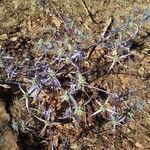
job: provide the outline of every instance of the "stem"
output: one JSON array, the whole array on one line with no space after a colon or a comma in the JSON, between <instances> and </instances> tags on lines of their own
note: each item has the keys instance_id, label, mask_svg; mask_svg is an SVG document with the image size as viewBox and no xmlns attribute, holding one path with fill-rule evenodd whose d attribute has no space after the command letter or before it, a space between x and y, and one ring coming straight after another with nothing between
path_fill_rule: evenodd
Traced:
<instances>
[{"instance_id":1,"label":"stem","mask_svg":"<svg viewBox=\"0 0 150 150\"><path fill-rule=\"evenodd\" d=\"M83 85L86 87L91 88L89 89L94 89L105 93L113 96L117 96L115 94L111 93L99 88L88 85Z\"/></svg>"}]
</instances>

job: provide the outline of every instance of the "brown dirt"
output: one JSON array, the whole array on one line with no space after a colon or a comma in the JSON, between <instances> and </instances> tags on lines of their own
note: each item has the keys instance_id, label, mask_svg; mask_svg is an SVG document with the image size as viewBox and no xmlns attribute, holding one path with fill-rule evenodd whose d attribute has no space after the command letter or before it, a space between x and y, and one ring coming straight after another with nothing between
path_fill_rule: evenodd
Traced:
<instances>
[{"instance_id":1,"label":"brown dirt","mask_svg":"<svg viewBox=\"0 0 150 150\"><path fill-rule=\"evenodd\" d=\"M2 100L1 98L0 103L0 149L3 150L7 150L11 149L13 150L17 150L19 149L17 143L17 137L15 133L13 132L9 126L10 116L6 111L5 109L5 105L1 102Z\"/></svg>"},{"instance_id":2,"label":"brown dirt","mask_svg":"<svg viewBox=\"0 0 150 150\"><path fill-rule=\"evenodd\" d=\"M56 144L59 150L63 149L61 143L63 137L68 141L69 141L70 147L69 149L76 150L82 150L86 149L91 150L139 150L146 150L150 149L150 104L149 100L150 98L149 89L142 90L133 94L133 100L142 100L145 104L142 110L136 112L131 121L126 122L122 127L117 129L115 133L111 130L111 125L107 124L103 118L99 118L102 120L97 120L95 125L92 124L81 129L77 127L67 124L63 126L59 126L55 129L51 128L54 132L49 131L49 137L39 138L34 135L28 134L24 131L20 134L12 130L12 120L19 121L23 119L27 120L29 116L24 107L25 103L19 99L16 95L18 89L11 84L9 89L1 87L0 88L0 149L5 150L13 150L22 149L26 150L31 149L31 150L38 149L51 149L51 141ZM81 0L74 1L68 0L61 1L55 0L55 3L52 3L47 0L38 0L40 4L36 5L36 1L28 0L24 0L20 1L16 0L11 1L9 0L0 0L0 50L4 49L9 52L18 59L23 59L30 55L30 50L33 46L35 41L41 38L48 39L50 38L49 31L52 27L60 27L62 23L61 16L69 14L76 20L81 20L83 26L87 31L96 34L101 33L106 21L110 16L114 16L115 21L122 22L127 14L132 11L134 6L137 5L141 11L147 8L150 2L149 0L126 1L118 0L107 0L103 1L95 0L91 1L87 0L86 3L90 11L93 15L93 22L89 15ZM93 56L91 59L90 67L93 73L91 79L98 85L103 85L103 87L109 91L118 92L127 91L130 84L130 88L136 90L144 88L149 86L150 64L150 58L148 54L150 50L149 40L150 42L150 25L146 24L137 42L141 43L141 46L138 46L133 50L134 56L131 60L131 81L130 81L127 70L124 65L124 69L119 69L118 65L110 75L103 75L109 69L105 67L103 60L99 60L100 57L105 51L97 48L94 52ZM6 78L1 72L0 79ZM10 98L7 96L8 92L12 94ZM147 52L142 52L147 49Z\"/></svg>"}]
</instances>

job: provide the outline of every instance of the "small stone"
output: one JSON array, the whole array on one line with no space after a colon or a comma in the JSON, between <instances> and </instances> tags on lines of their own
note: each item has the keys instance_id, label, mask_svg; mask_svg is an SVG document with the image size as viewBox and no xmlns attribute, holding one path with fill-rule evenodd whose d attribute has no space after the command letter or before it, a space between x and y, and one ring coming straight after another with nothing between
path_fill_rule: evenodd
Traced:
<instances>
[{"instance_id":1,"label":"small stone","mask_svg":"<svg viewBox=\"0 0 150 150\"><path fill-rule=\"evenodd\" d=\"M138 72L142 75L143 75L145 70L143 66L141 66L138 70Z\"/></svg>"},{"instance_id":2,"label":"small stone","mask_svg":"<svg viewBox=\"0 0 150 150\"><path fill-rule=\"evenodd\" d=\"M57 17L53 15L52 17L52 21L57 28L59 29L59 28L63 22L62 21L62 20Z\"/></svg>"},{"instance_id":3,"label":"small stone","mask_svg":"<svg viewBox=\"0 0 150 150\"><path fill-rule=\"evenodd\" d=\"M140 149L144 149L144 148L138 141L137 143L136 141L135 146Z\"/></svg>"},{"instance_id":4,"label":"small stone","mask_svg":"<svg viewBox=\"0 0 150 150\"><path fill-rule=\"evenodd\" d=\"M76 150L80 149L79 148L79 145L77 143L73 143L71 146L71 149Z\"/></svg>"},{"instance_id":5,"label":"small stone","mask_svg":"<svg viewBox=\"0 0 150 150\"><path fill-rule=\"evenodd\" d=\"M130 133L132 131L129 129L127 129L127 133Z\"/></svg>"},{"instance_id":6,"label":"small stone","mask_svg":"<svg viewBox=\"0 0 150 150\"><path fill-rule=\"evenodd\" d=\"M50 9L48 7L45 11L47 12L45 13L49 13L50 11Z\"/></svg>"},{"instance_id":7,"label":"small stone","mask_svg":"<svg viewBox=\"0 0 150 150\"><path fill-rule=\"evenodd\" d=\"M131 124L129 124L129 128L130 130L134 130L135 128L135 126Z\"/></svg>"},{"instance_id":8,"label":"small stone","mask_svg":"<svg viewBox=\"0 0 150 150\"><path fill-rule=\"evenodd\" d=\"M142 53L146 55L150 53L150 49L148 48L146 48L142 50Z\"/></svg>"},{"instance_id":9,"label":"small stone","mask_svg":"<svg viewBox=\"0 0 150 150\"><path fill-rule=\"evenodd\" d=\"M8 35L7 34L3 34L1 35L0 36L0 40L4 40L8 39Z\"/></svg>"},{"instance_id":10,"label":"small stone","mask_svg":"<svg viewBox=\"0 0 150 150\"><path fill-rule=\"evenodd\" d=\"M10 38L10 41L14 42L17 41L18 37L14 37Z\"/></svg>"}]
</instances>

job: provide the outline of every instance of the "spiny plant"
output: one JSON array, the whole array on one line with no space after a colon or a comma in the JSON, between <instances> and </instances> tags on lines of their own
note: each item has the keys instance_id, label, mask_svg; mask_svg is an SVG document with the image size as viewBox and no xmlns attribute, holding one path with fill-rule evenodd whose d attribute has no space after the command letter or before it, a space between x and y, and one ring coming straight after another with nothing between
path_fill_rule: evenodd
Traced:
<instances>
[{"instance_id":1,"label":"spiny plant","mask_svg":"<svg viewBox=\"0 0 150 150\"><path fill-rule=\"evenodd\" d=\"M98 114L103 115L104 113L106 118L113 126L113 131L120 125L131 115L133 107L129 106L125 106L124 101L131 101L132 97L130 91L127 95L128 98L126 100L125 96L121 96L117 93L105 90L91 84L88 79L86 72L89 68L85 67L85 63L87 59L88 52L82 47L82 44L86 38L88 38L87 34L84 35L83 30L75 24L71 24L67 26L67 22L64 27L64 31L60 32L57 30L53 31L53 36L49 39L45 40L41 39L36 43L34 51L36 51L33 58L27 66L26 63L22 63L21 69L19 71L24 73L20 76L18 80L26 78L26 82L24 85L18 84L19 88L23 95L22 97L25 101L25 105L30 118L31 117L37 120L37 124L35 126L41 125L40 136L45 135L46 131L53 126L62 125L64 120L69 119L69 120L73 119L77 122L80 128L80 122L83 114L87 115L89 109L91 110L90 119L92 120ZM139 31L138 24L131 19L128 19L128 22L124 25L120 27L111 29L106 35L96 41L104 48L106 53L105 58L110 59L112 63L109 67L108 74L109 74L111 70L115 68L116 63L120 63L126 59L130 62L131 50L131 39L135 36L137 36ZM102 100L101 96L94 98L94 94L99 92L107 94L108 100ZM13 58L9 57L5 57L2 55L0 55L0 64L2 68L5 67L4 60ZM12 75L8 75L10 80L13 80L16 71L14 68ZM131 36L128 35L127 31L132 28L133 32ZM30 132L30 123L26 124L22 122L23 126L25 124ZM18 133L18 129L14 123L14 131L15 129ZM131 111L125 112L129 107ZM144 20L150 17L146 16ZM11 69L9 67L9 72Z\"/></svg>"},{"instance_id":2,"label":"spiny plant","mask_svg":"<svg viewBox=\"0 0 150 150\"><path fill-rule=\"evenodd\" d=\"M109 112L110 114L114 113L112 114L118 114L116 113L114 108L111 108L111 106L108 102L108 100L105 101L104 104L101 104L97 99L96 102L99 106L99 109L90 116L94 116L99 113L104 112Z\"/></svg>"},{"instance_id":3,"label":"spiny plant","mask_svg":"<svg viewBox=\"0 0 150 150\"><path fill-rule=\"evenodd\" d=\"M114 67L115 63L118 63L122 65L121 60L124 60L122 59L126 58L132 54L128 54L120 56L119 56L117 51L115 48L112 52L112 56L110 56L106 55L106 57L112 60L112 63L109 69L109 71Z\"/></svg>"}]
</instances>

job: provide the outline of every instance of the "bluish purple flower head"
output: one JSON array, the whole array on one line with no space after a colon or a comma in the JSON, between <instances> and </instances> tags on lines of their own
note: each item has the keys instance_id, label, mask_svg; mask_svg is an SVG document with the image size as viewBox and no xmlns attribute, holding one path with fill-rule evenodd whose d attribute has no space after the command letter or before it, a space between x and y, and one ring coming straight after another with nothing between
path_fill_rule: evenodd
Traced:
<instances>
[{"instance_id":1,"label":"bluish purple flower head","mask_svg":"<svg viewBox=\"0 0 150 150\"><path fill-rule=\"evenodd\" d=\"M43 46L43 49L42 50L47 53L48 52L52 51L53 47L53 46L52 42L48 41L50 42L45 42Z\"/></svg>"},{"instance_id":2,"label":"bluish purple flower head","mask_svg":"<svg viewBox=\"0 0 150 150\"><path fill-rule=\"evenodd\" d=\"M85 57L85 55L83 51L82 50L81 46L79 44L76 44L75 48L74 46L74 51L73 49L70 55L71 59L76 62L76 61L80 60L79 61L84 59Z\"/></svg>"},{"instance_id":3,"label":"bluish purple flower head","mask_svg":"<svg viewBox=\"0 0 150 150\"><path fill-rule=\"evenodd\" d=\"M45 108L44 113L45 120L49 120L51 116L52 112L50 108L47 110Z\"/></svg>"},{"instance_id":4,"label":"bluish purple flower head","mask_svg":"<svg viewBox=\"0 0 150 150\"><path fill-rule=\"evenodd\" d=\"M117 115L116 108L114 106L111 110L110 112L109 110L110 117L113 118Z\"/></svg>"},{"instance_id":5,"label":"bluish purple flower head","mask_svg":"<svg viewBox=\"0 0 150 150\"><path fill-rule=\"evenodd\" d=\"M15 78L18 72L17 71L17 67L15 68L12 67L14 66L7 66L6 65L5 70L7 74L7 79L10 80L14 78L14 76Z\"/></svg>"},{"instance_id":6,"label":"bluish purple flower head","mask_svg":"<svg viewBox=\"0 0 150 150\"><path fill-rule=\"evenodd\" d=\"M77 84L73 83L70 83L70 87L69 91L71 94L75 94L76 93L78 89Z\"/></svg>"},{"instance_id":7,"label":"bluish purple flower head","mask_svg":"<svg viewBox=\"0 0 150 150\"><path fill-rule=\"evenodd\" d=\"M126 115L120 115L120 116L116 113L110 113L110 120L113 126L113 131L117 130L116 129L116 126L121 125L122 125L122 124L125 120L126 119Z\"/></svg>"},{"instance_id":8,"label":"bluish purple flower head","mask_svg":"<svg viewBox=\"0 0 150 150\"><path fill-rule=\"evenodd\" d=\"M63 119L70 118L72 118L74 113L73 112L70 106L69 108L67 108L63 116Z\"/></svg>"},{"instance_id":9,"label":"bluish purple flower head","mask_svg":"<svg viewBox=\"0 0 150 150\"><path fill-rule=\"evenodd\" d=\"M45 87L53 89L53 90L61 87L61 85L57 77L57 73L53 70L52 71L52 67L47 63L38 62L33 70L33 72L35 76L34 78L36 78L36 88L34 83L31 88L30 86L30 91L39 91L39 89L41 89Z\"/></svg>"},{"instance_id":10,"label":"bluish purple flower head","mask_svg":"<svg viewBox=\"0 0 150 150\"><path fill-rule=\"evenodd\" d=\"M58 79L54 77L52 78L53 77L49 77L51 78L43 79L41 81L43 84L44 85L47 87L49 87L54 90L62 87L61 86L61 85Z\"/></svg>"},{"instance_id":11,"label":"bluish purple flower head","mask_svg":"<svg viewBox=\"0 0 150 150\"><path fill-rule=\"evenodd\" d=\"M115 120L119 123L124 122L126 118L125 114L124 116L119 116L116 114L112 115L111 116L111 120Z\"/></svg>"},{"instance_id":12,"label":"bluish purple flower head","mask_svg":"<svg viewBox=\"0 0 150 150\"><path fill-rule=\"evenodd\" d=\"M11 80L21 74L18 79L25 82L24 77L29 79L29 83L19 84L19 87L23 94L23 99L25 99L26 108L29 114L45 124L45 125L41 132L41 135L47 131L47 127L51 127L51 126L64 123L59 119L73 120L79 124L81 120L86 124L85 120L81 117L85 110L85 117L88 117L89 123L95 123L95 119L103 115L113 126L114 130L118 125L122 125L126 119L129 111L133 112L133 110L142 109L142 103L134 102L127 106L125 100L129 101L131 101L128 92L123 95L118 95L117 93L113 93L107 89L100 88L98 84L103 84L101 80L97 84L97 64L93 63L90 68L84 63L90 50L94 50L95 47L104 49L102 52L102 60L100 61L104 75L111 75L107 70L107 64L110 63L103 59L105 56L113 62L109 70L113 69L114 64L119 63L118 67L125 65L124 71L130 69L129 62L128 63L129 68L126 67L127 63L127 59L130 55L130 42L131 38L126 37L126 31L125 34L123 32L125 28L120 27L114 30L110 29L110 31L100 34L104 36L93 37L92 41L88 36L88 39L92 45L84 51L82 44L84 45L88 42L84 41L87 36L82 28L71 23L66 31L56 31L50 40L45 41L42 39L37 43L36 48L31 52L32 56L28 58L28 52L25 56L29 60L19 60L22 65L15 68L14 62L14 58L4 54L5 53L0 54L0 68L6 71L8 80ZM143 23L149 18L149 11L143 18ZM88 76L84 70L89 69L89 76L92 76L92 81ZM88 61L96 61L96 58L89 57ZM93 119L89 120L90 114ZM136 25L132 28L136 30ZM109 89L116 90L110 87ZM112 53L112 55L106 55ZM126 61L123 64L122 61ZM130 76L130 70L128 75ZM127 100L125 96L128 96ZM102 87L107 85L104 84Z\"/></svg>"},{"instance_id":13,"label":"bluish purple flower head","mask_svg":"<svg viewBox=\"0 0 150 150\"><path fill-rule=\"evenodd\" d=\"M76 62L76 61L81 60L83 60L85 56L85 55L82 51L76 50L74 50L71 54L71 59Z\"/></svg>"},{"instance_id":14,"label":"bluish purple flower head","mask_svg":"<svg viewBox=\"0 0 150 150\"><path fill-rule=\"evenodd\" d=\"M50 65L48 64L41 64L40 68L39 66L36 72L36 75L37 73L39 79L44 86L49 87L53 89L55 89L61 87L61 85L57 77L57 73L53 70L52 69Z\"/></svg>"},{"instance_id":15,"label":"bluish purple flower head","mask_svg":"<svg viewBox=\"0 0 150 150\"><path fill-rule=\"evenodd\" d=\"M35 72L35 76L37 76L39 80L47 79L48 74L48 70L51 68L49 64L43 63L40 63L36 64Z\"/></svg>"},{"instance_id":16,"label":"bluish purple flower head","mask_svg":"<svg viewBox=\"0 0 150 150\"><path fill-rule=\"evenodd\" d=\"M41 75L46 73L51 67L50 64L41 62L38 62L35 67L36 74L39 74L37 75L41 74Z\"/></svg>"},{"instance_id":17,"label":"bluish purple flower head","mask_svg":"<svg viewBox=\"0 0 150 150\"><path fill-rule=\"evenodd\" d=\"M30 98L31 96L34 100L38 100L38 97L41 91L41 88L38 87L40 86L36 84L34 85L33 85L29 88L27 92L28 92L29 95L30 93Z\"/></svg>"}]
</instances>

